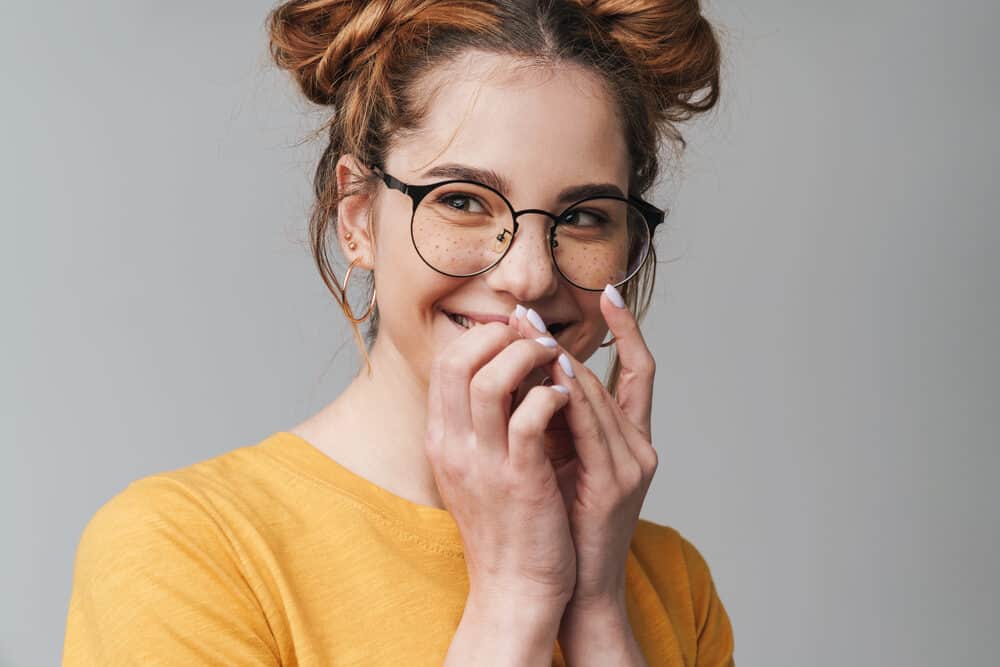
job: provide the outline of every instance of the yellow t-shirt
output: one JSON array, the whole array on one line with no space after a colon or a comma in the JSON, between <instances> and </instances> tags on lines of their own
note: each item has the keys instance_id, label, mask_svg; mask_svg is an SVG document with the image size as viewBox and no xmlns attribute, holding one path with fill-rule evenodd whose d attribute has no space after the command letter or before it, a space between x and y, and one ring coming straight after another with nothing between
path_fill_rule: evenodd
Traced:
<instances>
[{"instance_id":1,"label":"yellow t-shirt","mask_svg":"<svg viewBox=\"0 0 1000 667\"><path fill-rule=\"evenodd\" d=\"M183 468L137 479L103 505L88 522L78 546L64 645L63 665L299 665L303 667L341 665L441 665L463 613L469 586L460 533L449 512L403 499L350 471L295 434L278 431L259 442ZM702 555L673 528L639 519L626 565L628 616L650 666L732 666L733 638L730 622ZM558 642L554 643L553 665L565 665Z\"/></svg>"}]
</instances>

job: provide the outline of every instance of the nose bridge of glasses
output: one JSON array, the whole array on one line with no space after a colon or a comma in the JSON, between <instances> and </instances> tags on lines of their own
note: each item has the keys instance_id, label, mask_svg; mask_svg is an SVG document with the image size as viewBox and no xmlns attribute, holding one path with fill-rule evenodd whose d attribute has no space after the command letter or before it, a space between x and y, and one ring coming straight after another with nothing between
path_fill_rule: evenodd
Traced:
<instances>
[{"instance_id":1,"label":"nose bridge of glasses","mask_svg":"<svg viewBox=\"0 0 1000 667\"><path fill-rule=\"evenodd\" d=\"M535 214L543 216L550 219L554 223L558 222L559 216L548 211L540 209L523 209L519 211L514 211L513 216L516 223L521 216L529 214Z\"/></svg>"},{"instance_id":2,"label":"nose bridge of glasses","mask_svg":"<svg viewBox=\"0 0 1000 667\"><path fill-rule=\"evenodd\" d=\"M521 209L523 210L513 212L514 227L516 231L522 225L520 218L525 215L535 214L547 219L548 225L542 228L546 236L551 240L553 231L560 218L551 212L540 209Z\"/></svg>"}]
</instances>

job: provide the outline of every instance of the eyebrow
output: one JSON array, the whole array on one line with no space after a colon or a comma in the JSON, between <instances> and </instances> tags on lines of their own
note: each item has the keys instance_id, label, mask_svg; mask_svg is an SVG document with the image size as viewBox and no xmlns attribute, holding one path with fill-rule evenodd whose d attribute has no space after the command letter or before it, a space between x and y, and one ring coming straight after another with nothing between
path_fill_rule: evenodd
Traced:
<instances>
[{"instance_id":1,"label":"eyebrow","mask_svg":"<svg viewBox=\"0 0 1000 667\"><path fill-rule=\"evenodd\" d=\"M491 169L484 169L457 163L447 163L431 167L420 176L427 178L456 179L477 181L493 188L509 198L511 189L508 180ZM590 197L603 196L609 196L626 197L615 183L606 183L587 183L567 187L560 191L556 198L559 203L569 203Z\"/></svg>"}]
</instances>

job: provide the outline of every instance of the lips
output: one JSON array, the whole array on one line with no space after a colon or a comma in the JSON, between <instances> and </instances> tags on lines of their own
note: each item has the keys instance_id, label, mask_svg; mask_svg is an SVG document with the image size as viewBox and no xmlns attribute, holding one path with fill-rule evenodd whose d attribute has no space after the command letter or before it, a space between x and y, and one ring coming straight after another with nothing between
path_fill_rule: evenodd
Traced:
<instances>
[{"instance_id":1,"label":"lips","mask_svg":"<svg viewBox=\"0 0 1000 667\"><path fill-rule=\"evenodd\" d=\"M446 312L447 316L454 322L463 328L468 329L483 323L470 319L462 314L448 313Z\"/></svg>"},{"instance_id":2,"label":"lips","mask_svg":"<svg viewBox=\"0 0 1000 667\"><path fill-rule=\"evenodd\" d=\"M450 320L463 329L469 329L476 326L490 322L497 321L505 323L508 322L508 316L503 315L458 313L447 311L442 309L442 311ZM561 322L557 321L547 325L548 331L551 335L555 336L565 330L573 322Z\"/></svg>"}]
</instances>

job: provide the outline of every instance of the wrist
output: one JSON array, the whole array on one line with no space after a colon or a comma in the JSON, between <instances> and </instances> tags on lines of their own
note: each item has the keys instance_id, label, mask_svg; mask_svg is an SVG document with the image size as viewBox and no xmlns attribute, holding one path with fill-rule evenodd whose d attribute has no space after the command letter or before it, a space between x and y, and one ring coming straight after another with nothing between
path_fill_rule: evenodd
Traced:
<instances>
[{"instance_id":1,"label":"wrist","mask_svg":"<svg viewBox=\"0 0 1000 667\"><path fill-rule=\"evenodd\" d=\"M497 594L495 595L470 592L466 602L465 615L491 623L496 623L498 627L515 629L520 627L547 628L558 629L560 621L567 605L567 601L559 598L521 596Z\"/></svg>"},{"instance_id":2,"label":"wrist","mask_svg":"<svg viewBox=\"0 0 1000 667\"><path fill-rule=\"evenodd\" d=\"M623 594L584 601L575 600L571 599L564 611L561 624L561 633L580 632L586 632L594 630L603 630L602 634L612 630L617 631L628 626L627 608Z\"/></svg>"},{"instance_id":3,"label":"wrist","mask_svg":"<svg viewBox=\"0 0 1000 667\"><path fill-rule=\"evenodd\" d=\"M470 595L445 664L485 664L484 659L495 665L551 665L564 604L547 600L486 597Z\"/></svg>"},{"instance_id":4,"label":"wrist","mask_svg":"<svg viewBox=\"0 0 1000 667\"><path fill-rule=\"evenodd\" d=\"M624 665L641 665L645 662L632 629L623 595L582 602L570 602L567 606L557 636L567 664L590 665L619 664Z\"/></svg>"},{"instance_id":5,"label":"wrist","mask_svg":"<svg viewBox=\"0 0 1000 667\"><path fill-rule=\"evenodd\" d=\"M625 586L623 585L603 594L584 597L574 594L568 601L566 609L576 614L585 614L589 617L611 616L625 613L627 609L626 604Z\"/></svg>"}]
</instances>

